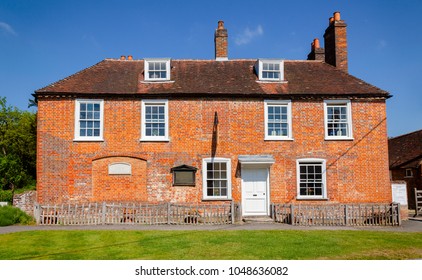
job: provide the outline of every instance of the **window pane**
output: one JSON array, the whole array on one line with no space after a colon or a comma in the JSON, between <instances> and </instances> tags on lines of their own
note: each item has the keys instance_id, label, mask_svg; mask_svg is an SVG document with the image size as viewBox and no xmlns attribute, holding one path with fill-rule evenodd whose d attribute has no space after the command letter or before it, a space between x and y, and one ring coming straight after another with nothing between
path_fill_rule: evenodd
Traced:
<instances>
[{"instance_id":1,"label":"window pane","mask_svg":"<svg viewBox=\"0 0 422 280\"><path fill-rule=\"evenodd\" d=\"M207 179L206 177L207 183L207 196L228 196L228 181L227 176L228 178L227 162L207 162L206 167L207 168L206 173Z\"/></svg>"},{"instance_id":2,"label":"window pane","mask_svg":"<svg viewBox=\"0 0 422 280\"><path fill-rule=\"evenodd\" d=\"M288 116L287 111L288 113L288 109L287 105L276 105L272 106L268 106L267 116L268 126L267 124L268 130L268 136L288 136L289 129Z\"/></svg>"},{"instance_id":3,"label":"window pane","mask_svg":"<svg viewBox=\"0 0 422 280\"><path fill-rule=\"evenodd\" d=\"M301 196L323 196L322 171L322 163L316 162L310 162L308 163L299 163L299 178L300 182L299 187L299 192Z\"/></svg>"}]
</instances>

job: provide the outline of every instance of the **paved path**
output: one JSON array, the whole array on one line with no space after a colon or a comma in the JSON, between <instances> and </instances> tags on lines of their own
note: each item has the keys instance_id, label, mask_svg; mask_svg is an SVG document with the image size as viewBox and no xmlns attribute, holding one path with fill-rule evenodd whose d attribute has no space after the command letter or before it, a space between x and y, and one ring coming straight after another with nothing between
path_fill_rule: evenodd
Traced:
<instances>
[{"instance_id":1,"label":"paved path","mask_svg":"<svg viewBox=\"0 0 422 280\"><path fill-rule=\"evenodd\" d=\"M406 221L403 221L401 226L376 226L354 227L339 226L335 227L323 226L314 226L310 227L300 226L295 226L277 223L247 223L228 225L148 225L109 225L87 226L14 226L0 227L0 234L26 231L49 230L218 230L270 230L359 230L380 231L403 232L422 232L422 220L410 220Z\"/></svg>"}]
</instances>

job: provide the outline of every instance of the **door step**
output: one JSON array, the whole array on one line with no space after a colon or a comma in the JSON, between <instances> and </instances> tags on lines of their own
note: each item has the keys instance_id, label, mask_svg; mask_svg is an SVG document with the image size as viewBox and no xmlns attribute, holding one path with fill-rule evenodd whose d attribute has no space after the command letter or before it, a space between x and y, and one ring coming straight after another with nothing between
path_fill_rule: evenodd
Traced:
<instances>
[{"instance_id":1,"label":"door step","mask_svg":"<svg viewBox=\"0 0 422 280\"><path fill-rule=\"evenodd\" d=\"M247 216L242 218L242 221L246 223L273 223L274 221L271 217L267 216Z\"/></svg>"}]
</instances>

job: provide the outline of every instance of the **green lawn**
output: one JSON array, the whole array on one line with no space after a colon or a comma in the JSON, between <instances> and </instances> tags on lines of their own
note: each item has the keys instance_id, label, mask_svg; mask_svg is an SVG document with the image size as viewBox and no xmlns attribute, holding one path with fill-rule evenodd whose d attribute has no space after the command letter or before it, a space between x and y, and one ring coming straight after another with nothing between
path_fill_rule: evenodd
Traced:
<instances>
[{"instance_id":1,"label":"green lawn","mask_svg":"<svg viewBox=\"0 0 422 280\"><path fill-rule=\"evenodd\" d=\"M0 235L0 259L7 260L17 259L84 260L110 260L131 259L168 260L172 259L183 260L189 259L198 260L225 260L248 259L252 260L281 259L297 260L314 259L413 259L422 258L422 233L408 233L365 231L298 231L294 230L280 231L198 231L32 231Z\"/></svg>"}]
</instances>

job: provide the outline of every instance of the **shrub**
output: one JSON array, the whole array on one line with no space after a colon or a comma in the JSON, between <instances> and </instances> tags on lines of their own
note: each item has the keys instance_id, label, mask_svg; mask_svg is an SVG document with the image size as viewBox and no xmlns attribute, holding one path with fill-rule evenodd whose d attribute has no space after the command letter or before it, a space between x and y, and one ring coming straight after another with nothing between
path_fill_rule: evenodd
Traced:
<instances>
[{"instance_id":1,"label":"shrub","mask_svg":"<svg viewBox=\"0 0 422 280\"><path fill-rule=\"evenodd\" d=\"M4 207L0 207L0 226L7 226L16 224L20 224L25 225L32 224L34 223L34 219L30 216L18 208L11 206L2 206Z\"/></svg>"},{"instance_id":2,"label":"shrub","mask_svg":"<svg viewBox=\"0 0 422 280\"><path fill-rule=\"evenodd\" d=\"M0 201L5 202L9 202L11 205L13 202L13 192L10 190L1 190L0 188Z\"/></svg>"}]
</instances>

